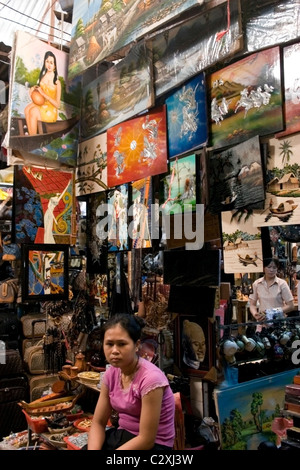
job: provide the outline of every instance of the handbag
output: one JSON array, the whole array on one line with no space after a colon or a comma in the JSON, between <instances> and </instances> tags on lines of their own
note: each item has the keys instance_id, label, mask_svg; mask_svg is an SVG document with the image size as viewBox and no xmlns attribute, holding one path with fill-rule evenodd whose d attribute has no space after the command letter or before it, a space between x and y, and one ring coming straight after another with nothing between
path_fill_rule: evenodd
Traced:
<instances>
[{"instance_id":1,"label":"handbag","mask_svg":"<svg viewBox=\"0 0 300 470\"><path fill-rule=\"evenodd\" d=\"M10 279L8 279L1 282L0 283L0 303L11 303L15 302L17 298L19 285L18 284L18 279L14 278Z\"/></svg>"}]
</instances>

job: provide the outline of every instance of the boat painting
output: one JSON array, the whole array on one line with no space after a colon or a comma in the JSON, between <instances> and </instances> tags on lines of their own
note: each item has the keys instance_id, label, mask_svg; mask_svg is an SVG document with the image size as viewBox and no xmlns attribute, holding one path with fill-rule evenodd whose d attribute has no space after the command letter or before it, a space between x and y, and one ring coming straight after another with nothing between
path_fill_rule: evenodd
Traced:
<instances>
[{"instance_id":1,"label":"boat painting","mask_svg":"<svg viewBox=\"0 0 300 470\"><path fill-rule=\"evenodd\" d=\"M273 205L272 198L269 203L269 212L265 219L265 223L266 222L272 217L276 217L281 220L285 222L287 222L294 213L295 210L298 206L298 204L294 204L294 200L288 200L279 204L276 208Z\"/></svg>"},{"instance_id":2,"label":"boat painting","mask_svg":"<svg viewBox=\"0 0 300 470\"><path fill-rule=\"evenodd\" d=\"M252 264L255 266L257 266L257 264L256 262L258 259L257 253L254 253L254 256L251 256L247 254L246 256L241 256L243 255L238 254L239 260L239 262L243 264L243 266L247 266L251 264Z\"/></svg>"},{"instance_id":3,"label":"boat painting","mask_svg":"<svg viewBox=\"0 0 300 470\"><path fill-rule=\"evenodd\" d=\"M30 135L27 133L26 118L12 118L9 144L11 148L22 148L23 151L29 152L47 145L52 141L66 134L73 129L73 128L79 121L79 117L76 116L66 120L58 120L54 122L48 122L38 121L38 134Z\"/></svg>"}]
</instances>

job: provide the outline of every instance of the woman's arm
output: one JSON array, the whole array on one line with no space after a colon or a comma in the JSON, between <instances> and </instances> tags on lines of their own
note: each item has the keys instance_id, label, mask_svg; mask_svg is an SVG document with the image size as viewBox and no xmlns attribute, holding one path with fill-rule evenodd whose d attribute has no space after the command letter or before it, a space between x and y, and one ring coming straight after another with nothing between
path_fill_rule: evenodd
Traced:
<instances>
[{"instance_id":1,"label":"woman's arm","mask_svg":"<svg viewBox=\"0 0 300 470\"><path fill-rule=\"evenodd\" d=\"M50 96L46 94L40 86L37 88L41 95L54 106L58 109L60 108L61 98L61 83L59 79L58 79L56 83L56 99L51 98Z\"/></svg>"},{"instance_id":2,"label":"woman's arm","mask_svg":"<svg viewBox=\"0 0 300 470\"><path fill-rule=\"evenodd\" d=\"M162 402L164 389L163 387L159 387L146 394L142 399L142 404L140 420L139 433L138 435L121 446L116 450L150 450L154 446L160 419Z\"/></svg>"},{"instance_id":3,"label":"woman's arm","mask_svg":"<svg viewBox=\"0 0 300 470\"><path fill-rule=\"evenodd\" d=\"M88 450L101 450L102 447L105 440L105 431L108 420L111 414L112 410L109 398L108 388L103 383L101 386L101 390L94 414L88 438Z\"/></svg>"}]
</instances>

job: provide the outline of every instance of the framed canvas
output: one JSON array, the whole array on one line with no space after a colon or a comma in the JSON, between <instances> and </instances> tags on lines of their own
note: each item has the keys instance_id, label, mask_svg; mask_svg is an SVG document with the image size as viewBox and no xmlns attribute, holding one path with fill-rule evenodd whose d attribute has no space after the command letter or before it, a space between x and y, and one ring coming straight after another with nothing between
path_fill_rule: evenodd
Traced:
<instances>
[{"instance_id":1,"label":"framed canvas","mask_svg":"<svg viewBox=\"0 0 300 470\"><path fill-rule=\"evenodd\" d=\"M161 202L162 212L165 215L175 214L195 210L196 202L196 158L195 153L181 158L177 158L169 163L169 172L163 179L163 193Z\"/></svg>"},{"instance_id":2,"label":"framed canvas","mask_svg":"<svg viewBox=\"0 0 300 470\"><path fill-rule=\"evenodd\" d=\"M176 318L176 355L175 360L178 365L179 369L191 376L203 376L210 370L213 365L213 340L212 323L207 317L203 317L200 315L178 315Z\"/></svg>"},{"instance_id":3,"label":"framed canvas","mask_svg":"<svg viewBox=\"0 0 300 470\"><path fill-rule=\"evenodd\" d=\"M169 158L185 153L199 147L207 142L207 120L206 95L205 76L203 72L197 76L190 80L181 87L175 91L166 99L167 112L168 146Z\"/></svg>"},{"instance_id":4,"label":"framed canvas","mask_svg":"<svg viewBox=\"0 0 300 470\"><path fill-rule=\"evenodd\" d=\"M106 273L107 269L107 234L105 231L105 226L103 223L104 213L103 209L107 199L105 192L91 194L88 198L87 223L87 241L86 245L87 251L87 272L96 274Z\"/></svg>"},{"instance_id":5,"label":"framed canvas","mask_svg":"<svg viewBox=\"0 0 300 470\"><path fill-rule=\"evenodd\" d=\"M207 80L210 108L210 144L215 148L226 147L246 140L256 135L267 135L283 130L282 91L280 59L280 47L276 47L255 53L207 76Z\"/></svg>"},{"instance_id":6,"label":"framed canvas","mask_svg":"<svg viewBox=\"0 0 300 470\"><path fill-rule=\"evenodd\" d=\"M129 187L127 183L114 188L113 190L108 191L107 197L108 215L108 225L107 229L108 247L108 252L113 252L127 250L129 249L128 222Z\"/></svg>"},{"instance_id":7,"label":"framed canvas","mask_svg":"<svg viewBox=\"0 0 300 470\"><path fill-rule=\"evenodd\" d=\"M14 223L16 243L43 243L76 244L76 199L74 196L74 176L72 171L57 170L46 168L16 165L14 168L15 172L14 177L15 186L14 191L14 206L15 214Z\"/></svg>"},{"instance_id":8,"label":"framed canvas","mask_svg":"<svg viewBox=\"0 0 300 470\"><path fill-rule=\"evenodd\" d=\"M86 85L83 90L83 99L84 105L81 112L81 128L82 138L85 139L96 135L152 107L155 101L154 97L152 75L152 51L146 47L145 42L133 47L127 56L103 73L97 78Z\"/></svg>"},{"instance_id":9,"label":"framed canvas","mask_svg":"<svg viewBox=\"0 0 300 470\"><path fill-rule=\"evenodd\" d=\"M210 193L209 198L209 209L211 213L217 213L251 206L257 208L263 208L265 196L264 175L261 151L260 140L259 136L254 136L246 141L222 151L217 151L213 152L209 159L209 189Z\"/></svg>"},{"instance_id":10,"label":"framed canvas","mask_svg":"<svg viewBox=\"0 0 300 470\"><path fill-rule=\"evenodd\" d=\"M23 265L22 276L22 302L30 301L67 300L69 294L68 281L69 251L69 245L57 244L22 244L22 261Z\"/></svg>"},{"instance_id":11,"label":"framed canvas","mask_svg":"<svg viewBox=\"0 0 300 470\"><path fill-rule=\"evenodd\" d=\"M111 187L137 180L149 176L157 175L167 171L167 141L166 118L166 106L164 105L157 108L153 109L148 113L121 123L108 129L107 134L107 158L108 186Z\"/></svg>"},{"instance_id":12,"label":"framed canvas","mask_svg":"<svg viewBox=\"0 0 300 470\"><path fill-rule=\"evenodd\" d=\"M96 0L86 3L79 0L75 0L72 18L73 27L70 47L69 78L79 75L86 69L110 56L149 34L157 28L162 28L164 24L174 19L194 6L203 4L204 0L164 0L149 2L142 0L129 0L113 3ZM82 25L79 36L78 29L75 25ZM115 58L120 58L120 53Z\"/></svg>"},{"instance_id":13,"label":"framed canvas","mask_svg":"<svg viewBox=\"0 0 300 470\"><path fill-rule=\"evenodd\" d=\"M69 81L67 76L68 58L68 53L53 47L38 38L23 31L17 31L15 44L14 59L12 66L10 86L10 108L8 128L8 137L9 147L25 155L33 155L50 162L54 161L72 167L76 166L76 161L79 133L79 124L81 89L81 83L80 79ZM49 85L44 79L46 62L51 61L57 74L56 82ZM31 91L37 84L48 98L41 97L38 91ZM34 93L38 93L41 101L35 99Z\"/></svg>"},{"instance_id":14,"label":"framed canvas","mask_svg":"<svg viewBox=\"0 0 300 470\"><path fill-rule=\"evenodd\" d=\"M300 73L298 69L295 65L299 60L300 56L300 42L283 48L283 63L284 85L284 111L285 129L275 135L276 138L280 138L300 131L300 124L299 120L300 108L299 87L300 77Z\"/></svg>"},{"instance_id":15,"label":"framed canvas","mask_svg":"<svg viewBox=\"0 0 300 470\"><path fill-rule=\"evenodd\" d=\"M261 378L252 380L236 385L222 388L214 390L214 398L218 420L220 427L221 450L256 450L262 441L276 442L276 435L272 430L272 424L274 420L284 408L285 394L285 386L293 383L294 376L300 372L296 369Z\"/></svg>"},{"instance_id":16,"label":"framed canvas","mask_svg":"<svg viewBox=\"0 0 300 470\"><path fill-rule=\"evenodd\" d=\"M151 215L152 193L152 184L151 177L150 176L132 183L132 200L131 213L132 219L130 223L130 235L132 242L132 248L149 248L152 246L151 241Z\"/></svg>"},{"instance_id":17,"label":"framed canvas","mask_svg":"<svg viewBox=\"0 0 300 470\"><path fill-rule=\"evenodd\" d=\"M77 163L75 177L75 188L77 197L99 192L108 189L107 182L107 134L103 133L92 138L79 143L78 150Z\"/></svg>"}]
</instances>

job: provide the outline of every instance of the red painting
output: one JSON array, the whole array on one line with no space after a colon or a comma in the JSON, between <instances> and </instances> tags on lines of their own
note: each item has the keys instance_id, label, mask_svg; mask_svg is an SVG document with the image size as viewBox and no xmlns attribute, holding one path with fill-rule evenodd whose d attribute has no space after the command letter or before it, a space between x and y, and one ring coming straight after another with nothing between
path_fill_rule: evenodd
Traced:
<instances>
[{"instance_id":1,"label":"red painting","mask_svg":"<svg viewBox=\"0 0 300 470\"><path fill-rule=\"evenodd\" d=\"M166 123L166 107L162 106L144 115L124 122L107 130L107 156L108 186L112 187L147 177L163 173L167 171L167 146Z\"/></svg>"}]
</instances>

